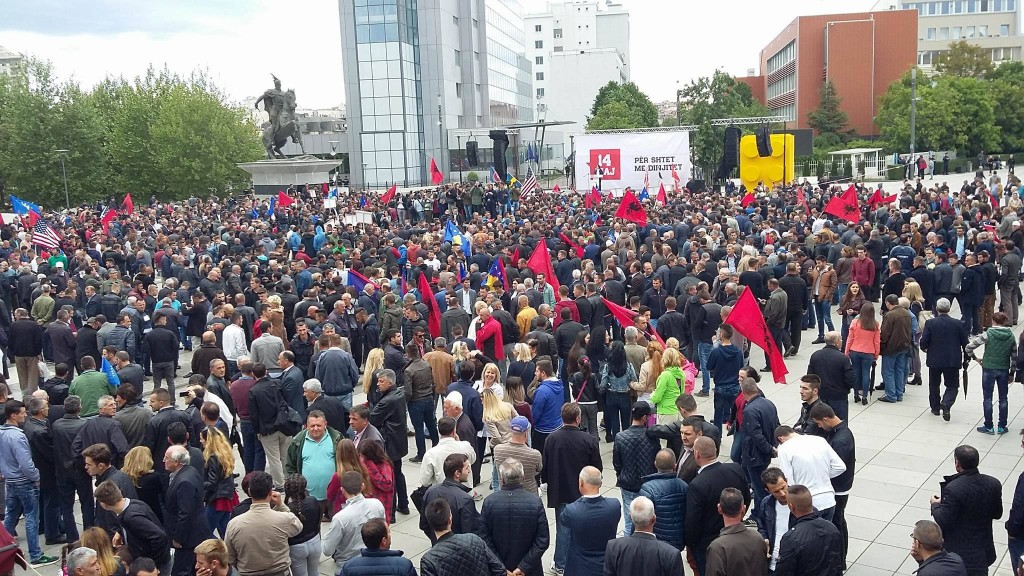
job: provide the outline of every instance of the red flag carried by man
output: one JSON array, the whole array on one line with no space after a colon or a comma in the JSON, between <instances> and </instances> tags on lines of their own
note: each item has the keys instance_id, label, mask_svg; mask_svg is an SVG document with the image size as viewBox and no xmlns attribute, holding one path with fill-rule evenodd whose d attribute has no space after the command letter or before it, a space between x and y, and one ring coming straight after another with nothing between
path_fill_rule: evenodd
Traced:
<instances>
[{"instance_id":1,"label":"red flag carried by man","mask_svg":"<svg viewBox=\"0 0 1024 576\"><path fill-rule=\"evenodd\" d=\"M620 325L624 329L634 325L633 319L638 315L638 313L612 302L606 298L602 297L602 300L608 310ZM649 334L644 335L652 335L664 346L664 342L662 338L655 330L651 330Z\"/></svg>"},{"instance_id":2,"label":"red flag carried by man","mask_svg":"<svg viewBox=\"0 0 1024 576\"><path fill-rule=\"evenodd\" d=\"M680 178L676 170L673 168L671 171L671 175L674 181L674 185L676 190L679 190Z\"/></svg>"},{"instance_id":3,"label":"red flag carried by man","mask_svg":"<svg viewBox=\"0 0 1024 576\"><path fill-rule=\"evenodd\" d=\"M536 274L545 274L547 284L551 285L555 296L556 302L559 298L559 284L553 268L548 248L546 242L542 239L534 249L530 257L527 262L528 267Z\"/></svg>"},{"instance_id":4,"label":"red flag carried by man","mask_svg":"<svg viewBox=\"0 0 1024 576\"><path fill-rule=\"evenodd\" d=\"M295 203L295 200L289 196L283 191L279 191L277 198L277 206L283 208L291 205Z\"/></svg>"},{"instance_id":5,"label":"red flag carried by man","mask_svg":"<svg viewBox=\"0 0 1024 576\"><path fill-rule=\"evenodd\" d=\"M655 200L663 206L667 205L667 197L666 190L664 186L663 181L659 186L659 190L657 196Z\"/></svg>"},{"instance_id":6,"label":"red flag carried by man","mask_svg":"<svg viewBox=\"0 0 1024 576\"><path fill-rule=\"evenodd\" d=\"M762 312L750 289L744 290L725 321L728 324L754 344L762 348L767 354L775 383L785 383L785 377L788 372L781 352L769 330Z\"/></svg>"},{"instance_id":7,"label":"red flag carried by man","mask_svg":"<svg viewBox=\"0 0 1024 576\"><path fill-rule=\"evenodd\" d=\"M109 234L109 227L111 222L115 219L117 215L116 211L107 207L103 212L101 216L101 223L103 230L105 234Z\"/></svg>"},{"instance_id":8,"label":"red flag carried by man","mask_svg":"<svg viewBox=\"0 0 1024 576\"><path fill-rule=\"evenodd\" d=\"M582 259L584 256L584 248L576 243L563 232L560 232L559 235L562 240L571 248L574 250L578 258Z\"/></svg>"},{"instance_id":9,"label":"red flag carried by man","mask_svg":"<svg viewBox=\"0 0 1024 576\"><path fill-rule=\"evenodd\" d=\"M586 196L585 200L585 207L590 208L597 205L601 202L601 196L599 191L595 185Z\"/></svg>"},{"instance_id":10,"label":"red flag carried by man","mask_svg":"<svg viewBox=\"0 0 1024 576\"><path fill-rule=\"evenodd\" d=\"M391 202L394 198L396 194L397 188L397 184L393 184L384 195L380 199L382 203L386 205Z\"/></svg>"},{"instance_id":11,"label":"red flag carried by man","mask_svg":"<svg viewBox=\"0 0 1024 576\"><path fill-rule=\"evenodd\" d=\"M741 206L744 208L755 201L755 195L751 192L748 191L741 200Z\"/></svg>"},{"instance_id":12,"label":"red flag carried by man","mask_svg":"<svg viewBox=\"0 0 1024 576\"><path fill-rule=\"evenodd\" d=\"M131 215L134 211L134 207L132 199L130 193L127 193L122 204L122 209L125 214Z\"/></svg>"},{"instance_id":13,"label":"red flag carried by man","mask_svg":"<svg viewBox=\"0 0 1024 576\"><path fill-rule=\"evenodd\" d=\"M797 187L797 197L798 205L802 206L807 213L810 213L810 209L806 199L806 196L803 187Z\"/></svg>"},{"instance_id":14,"label":"red flag carried by man","mask_svg":"<svg viewBox=\"0 0 1024 576\"><path fill-rule=\"evenodd\" d=\"M639 226L646 227L648 220L646 212L639 200L631 191L627 190L624 195L619 207L615 213L615 217L624 219L635 223Z\"/></svg>"},{"instance_id":15,"label":"red flag carried by man","mask_svg":"<svg viewBox=\"0 0 1024 576\"><path fill-rule=\"evenodd\" d=\"M418 286L422 302L427 306L427 317L428 329L433 339L440 337L441 329L441 314L434 294L431 289L425 273L419 273Z\"/></svg>"},{"instance_id":16,"label":"red flag carried by man","mask_svg":"<svg viewBox=\"0 0 1024 576\"><path fill-rule=\"evenodd\" d=\"M884 196L883 197L881 189L876 189L875 191L869 199L868 202L869 207L873 208L879 204L886 204L891 203L897 200L897 195L893 194L894 195Z\"/></svg>"},{"instance_id":17,"label":"red flag carried by man","mask_svg":"<svg viewBox=\"0 0 1024 576\"><path fill-rule=\"evenodd\" d=\"M860 211L857 194L856 186L851 184L849 188L841 194L832 198L823 210L827 213L854 223L860 221Z\"/></svg>"},{"instance_id":18,"label":"red flag carried by man","mask_svg":"<svg viewBox=\"0 0 1024 576\"><path fill-rule=\"evenodd\" d=\"M431 180L434 185L439 185L443 182L444 178L443 174L439 169L434 159L431 157L430 172Z\"/></svg>"},{"instance_id":19,"label":"red flag carried by man","mask_svg":"<svg viewBox=\"0 0 1024 576\"><path fill-rule=\"evenodd\" d=\"M511 256L511 264L514 268L518 266L518 262L520 258L520 251L518 245L514 250Z\"/></svg>"}]
</instances>

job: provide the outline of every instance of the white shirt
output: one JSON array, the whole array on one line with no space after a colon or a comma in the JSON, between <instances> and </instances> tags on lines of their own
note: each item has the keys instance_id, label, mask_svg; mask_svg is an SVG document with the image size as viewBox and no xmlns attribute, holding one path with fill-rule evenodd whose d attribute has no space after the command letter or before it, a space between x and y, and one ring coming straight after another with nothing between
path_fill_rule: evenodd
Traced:
<instances>
[{"instance_id":1,"label":"white shirt","mask_svg":"<svg viewBox=\"0 0 1024 576\"><path fill-rule=\"evenodd\" d=\"M429 486L443 483L445 479L443 465L446 458L452 454L463 454L467 456L470 465L475 464L476 452L470 442L455 439L450 437L441 437L437 445L433 446L424 453L420 474L420 486ZM469 485L469 477L462 482Z\"/></svg>"},{"instance_id":2,"label":"white shirt","mask_svg":"<svg viewBox=\"0 0 1024 576\"><path fill-rule=\"evenodd\" d=\"M223 341L223 348L226 358L230 361L237 361L238 357L248 355L248 349L244 330L239 326L235 324L230 324L224 328L222 335Z\"/></svg>"},{"instance_id":3,"label":"white shirt","mask_svg":"<svg viewBox=\"0 0 1024 576\"><path fill-rule=\"evenodd\" d=\"M361 494L348 499L340 512L333 517L328 531L322 541L324 555L333 557L336 566L335 573L339 573L347 560L360 554L360 550L364 547L361 537L361 527L369 520L375 518L384 518L385 511L381 502L374 498L366 498Z\"/></svg>"},{"instance_id":4,"label":"white shirt","mask_svg":"<svg viewBox=\"0 0 1024 576\"><path fill-rule=\"evenodd\" d=\"M769 569L774 571L779 557L782 537L788 532L789 528L790 510L788 505L783 505L776 500L772 500L776 510L776 515L774 541L772 544L772 552Z\"/></svg>"},{"instance_id":5,"label":"white shirt","mask_svg":"<svg viewBox=\"0 0 1024 576\"><path fill-rule=\"evenodd\" d=\"M777 448L779 465L791 486L797 484L805 486L811 492L813 506L819 510L824 510L836 506L835 493L830 480L846 471L846 465L825 439L818 436L795 434Z\"/></svg>"}]
</instances>

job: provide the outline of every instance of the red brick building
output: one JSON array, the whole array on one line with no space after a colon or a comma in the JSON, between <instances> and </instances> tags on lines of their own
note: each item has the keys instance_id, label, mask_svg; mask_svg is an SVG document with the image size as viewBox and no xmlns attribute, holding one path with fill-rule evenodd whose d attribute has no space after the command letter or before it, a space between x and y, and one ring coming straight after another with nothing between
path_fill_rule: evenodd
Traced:
<instances>
[{"instance_id":1,"label":"red brick building","mask_svg":"<svg viewBox=\"0 0 1024 576\"><path fill-rule=\"evenodd\" d=\"M841 108L848 116L848 127L861 136L877 135L880 131L874 123L880 101L890 85L917 63L918 12L913 10L891 10L879 12L806 16L796 18L760 51L760 75L736 79L751 86L754 96L769 107L773 114L787 116L799 128L809 128L807 115L819 106L819 89L826 80L832 80L841 101Z\"/></svg>"}]
</instances>

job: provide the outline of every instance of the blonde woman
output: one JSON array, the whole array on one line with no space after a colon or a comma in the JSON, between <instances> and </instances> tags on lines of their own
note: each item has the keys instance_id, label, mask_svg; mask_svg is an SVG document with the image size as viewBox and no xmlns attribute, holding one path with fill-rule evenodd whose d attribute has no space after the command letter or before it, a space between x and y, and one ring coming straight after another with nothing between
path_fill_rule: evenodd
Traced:
<instances>
[{"instance_id":1,"label":"blonde woman","mask_svg":"<svg viewBox=\"0 0 1024 576\"><path fill-rule=\"evenodd\" d=\"M920 315L925 309L925 303L921 287L915 280L908 279L904 286L903 295L909 302L909 310L917 325L917 329L914 333L912 339L912 347L909 353L909 358L910 364L907 371L914 376L908 384L913 385L922 385L921 370L920 345L923 329L920 324Z\"/></svg>"},{"instance_id":2,"label":"blonde woman","mask_svg":"<svg viewBox=\"0 0 1024 576\"><path fill-rule=\"evenodd\" d=\"M460 372L460 368L463 362L467 361L469 358L469 354L468 345L463 341L458 341L453 344L452 354L455 362L455 372L457 376Z\"/></svg>"},{"instance_id":3,"label":"blonde woman","mask_svg":"<svg viewBox=\"0 0 1024 576\"><path fill-rule=\"evenodd\" d=\"M483 408L483 418L485 430L489 445L492 450L495 446L509 442L511 438L511 419L517 415L513 406L500 398L493 387L483 389L481 396ZM497 467L492 465L492 472L491 487L492 491L498 491L498 480ZM492 462L494 461L492 453Z\"/></svg>"},{"instance_id":4,"label":"blonde woman","mask_svg":"<svg viewBox=\"0 0 1024 576\"><path fill-rule=\"evenodd\" d=\"M163 521L162 513L164 506L164 500L166 485L162 480L161 475L154 471L154 463L150 449L145 446L139 446L131 449L125 456L122 470L131 480L141 501L145 503L152 509L158 520Z\"/></svg>"},{"instance_id":5,"label":"blonde woman","mask_svg":"<svg viewBox=\"0 0 1024 576\"><path fill-rule=\"evenodd\" d=\"M687 387L687 379L682 367L683 361L682 354L674 348L667 348L661 358L662 370L656 382L655 389L650 399L651 404L656 408L658 424L666 424L678 419L678 410L675 404L676 398L682 394Z\"/></svg>"},{"instance_id":6,"label":"blonde woman","mask_svg":"<svg viewBox=\"0 0 1024 576\"><path fill-rule=\"evenodd\" d=\"M496 363L489 363L484 366L481 375L481 380L474 386L482 395L486 390L491 390L495 393L499 400L504 400L504 389L500 381L500 373Z\"/></svg>"},{"instance_id":7,"label":"blonde woman","mask_svg":"<svg viewBox=\"0 0 1024 576\"><path fill-rule=\"evenodd\" d=\"M521 342L514 345L513 352L514 359L510 362L507 373L507 377L517 377L521 378L523 382L531 382L535 376L535 364L532 360L533 356L530 346L525 343Z\"/></svg>"},{"instance_id":8,"label":"blonde woman","mask_svg":"<svg viewBox=\"0 0 1024 576\"><path fill-rule=\"evenodd\" d=\"M383 368L384 352L382 348L374 348L368 353L362 381L363 390L371 407L375 406L380 397L376 384L376 375L377 371Z\"/></svg>"},{"instance_id":9,"label":"blonde woman","mask_svg":"<svg viewBox=\"0 0 1024 576\"><path fill-rule=\"evenodd\" d=\"M85 530L79 540L80 546L90 548L96 551L96 556L99 569L98 576L122 576L126 575L126 569L120 558L116 556L109 536L103 528L97 527L92 527Z\"/></svg>"},{"instance_id":10,"label":"blonde woman","mask_svg":"<svg viewBox=\"0 0 1024 576\"><path fill-rule=\"evenodd\" d=\"M225 435L216 428L207 427L200 435L206 467L204 479L204 498L206 514L211 531L220 533L221 538L225 538L227 525L232 510L239 503L233 475L235 460L230 444Z\"/></svg>"},{"instance_id":11,"label":"blonde woman","mask_svg":"<svg viewBox=\"0 0 1024 576\"><path fill-rule=\"evenodd\" d=\"M284 312L281 297L276 294L267 297L268 311L268 317L271 323L270 333L281 338L286 349L288 349L289 341L285 327L283 322L284 318Z\"/></svg>"},{"instance_id":12,"label":"blonde woman","mask_svg":"<svg viewBox=\"0 0 1024 576\"><path fill-rule=\"evenodd\" d=\"M648 359L641 365L638 380L635 384L631 385L632 389L638 393L638 401L645 401L654 405L649 401L655 389L658 377L662 371L662 355L664 351L664 347L657 341L648 343L647 350ZM649 424L656 420L656 416L652 414Z\"/></svg>"}]
</instances>

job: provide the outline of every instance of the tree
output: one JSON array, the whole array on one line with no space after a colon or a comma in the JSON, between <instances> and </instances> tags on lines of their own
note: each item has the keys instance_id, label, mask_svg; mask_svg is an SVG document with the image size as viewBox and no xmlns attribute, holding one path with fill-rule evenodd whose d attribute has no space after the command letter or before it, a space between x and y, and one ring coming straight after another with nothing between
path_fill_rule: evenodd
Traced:
<instances>
[{"instance_id":1,"label":"tree","mask_svg":"<svg viewBox=\"0 0 1024 576\"><path fill-rule=\"evenodd\" d=\"M994 109L1003 111L1024 110L1024 62L1018 61L1004 61L987 77L991 80L990 89L994 99ZM1024 150L1024 117L1016 113L1004 113L996 115L995 122L1000 134L1000 144L998 149L1004 152L1012 152Z\"/></svg>"},{"instance_id":2,"label":"tree","mask_svg":"<svg viewBox=\"0 0 1024 576\"><path fill-rule=\"evenodd\" d=\"M682 91L682 99L685 103L680 112L682 124L696 127L690 134L690 153L695 177L702 176L709 180L715 172L722 156L725 126L711 126L710 121L714 119L765 116L769 113L766 108L754 99L749 86L736 80L731 76L721 71L716 71L712 76L698 78L690 82Z\"/></svg>"},{"instance_id":3,"label":"tree","mask_svg":"<svg viewBox=\"0 0 1024 576\"><path fill-rule=\"evenodd\" d=\"M916 134L915 149L920 150L959 150L972 155L982 150L993 150L999 143L999 130L996 125L995 102L987 81L982 79L944 75L934 76L931 82L919 82L917 88ZM876 122L881 128L881 136L891 150L909 151L910 143L909 119L910 115L910 76L908 72L900 81L892 84L882 99Z\"/></svg>"},{"instance_id":4,"label":"tree","mask_svg":"<svg viewBox=\"0 0 1024 576\"><path fill-rule=\"evenodd\" d=\"M940 52L936 57L933 63L935 71L939 74L944 75L956 76L964 78L982 78L992 73L993 69L989 50L963 40L950 43L948 50Z\"/></svg>"},{"instance_id":5,"label":"tree","mask_svg":"<svg viewBox=\"0 0 1024 576\"><path fill-rule=\"evenodd\" d=\"M620 84L615 82L610 82L600 89L596 97L588 121L587 130L625 129L655 127L659 125L657 108L645 94L633 83Z\"/></svg>"},{"instance_id":6,"label":"tree","mask_svg":"<svg viewBox=\"0 0 1024 576\"><path fill-rule=\"evenodd\" d=\"M820 146L833 146L842 141L845 133L848 120L848 116L840 107L841 101L831 80L826 80L822 85L819 91L819 108L808 113L808 123L815 131L820 142L815 142Z\"/></svg>"}]
</instances>

